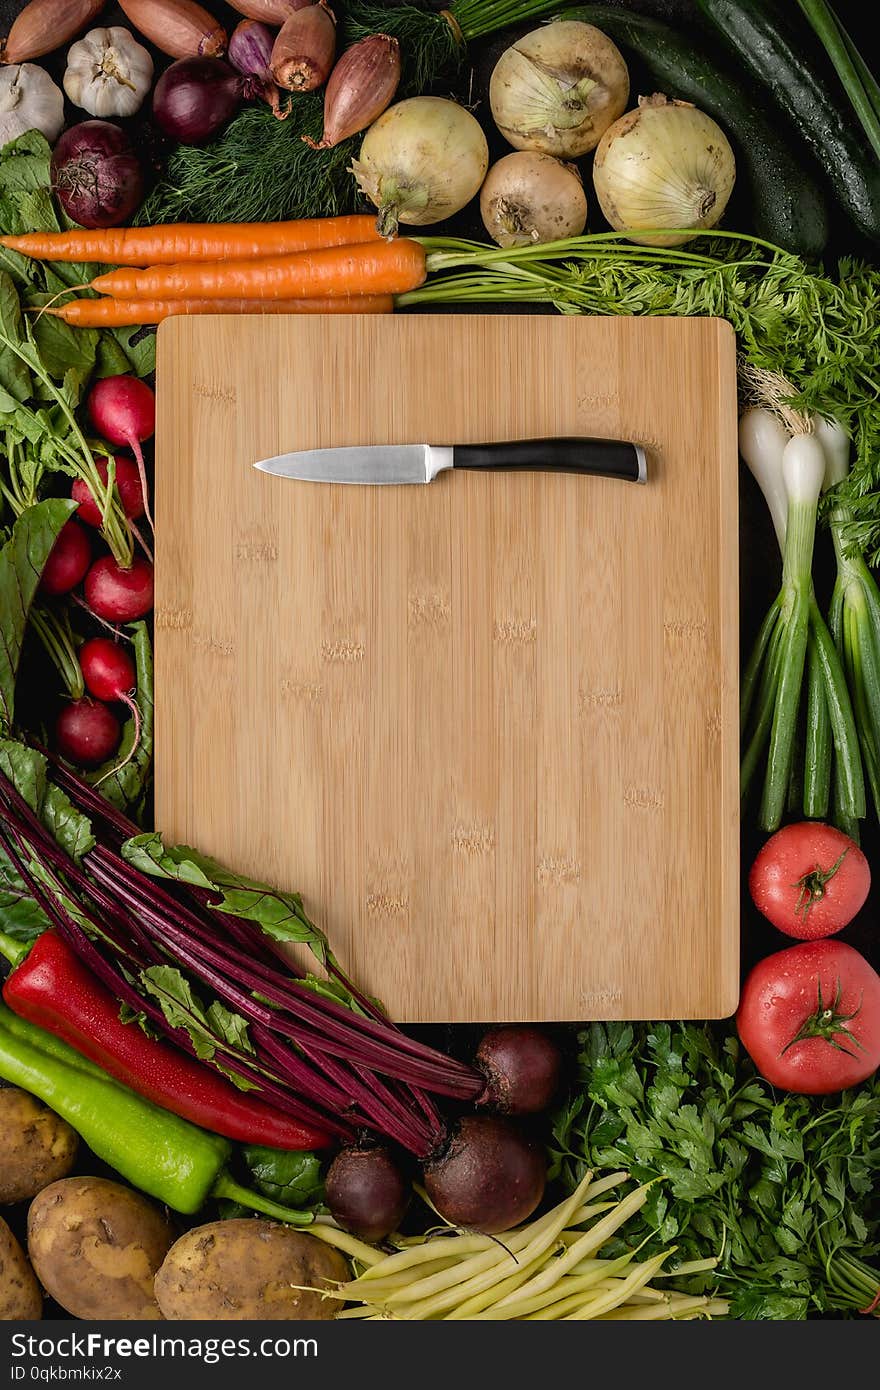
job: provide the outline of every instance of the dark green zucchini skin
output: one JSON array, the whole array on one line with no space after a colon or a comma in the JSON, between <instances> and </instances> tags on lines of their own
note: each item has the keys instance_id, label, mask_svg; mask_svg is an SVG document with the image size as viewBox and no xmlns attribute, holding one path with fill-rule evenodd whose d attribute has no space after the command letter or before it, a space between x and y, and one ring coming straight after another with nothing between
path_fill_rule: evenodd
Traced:
<instances>
[{"instance_id":1,"label":"dark green zucchini skin","mask_svg":"<svg viewBox=\"0 0 880 1390\"><path fill-rule=\"evenodd\" d=\"M873 241L880 241L880 167L852 117L844 93L832 85L804 54L804 38L770 0L697 0L701 11L756 80L762 83L820 163L842 209L865 236Z\"/></svg>"},{"instance_id":2,"label":"dark green zucchini skin","mask_svg":"<svg viewBox=\"0 0 880 1390\"><path fill-rule=\"evenodd\" d=\"M688 37L658 21L627 11L591 4L566 12L566 18L579 18L600 28L616 43L635 54L657 91L692 102L718 122L734 148L738 183L747 189L753 233L784 249L811 259L820 256L826 244L829 230L826 202L821 188L738 81L721 70L716 61Z\"/></svg>"}]
</instances>

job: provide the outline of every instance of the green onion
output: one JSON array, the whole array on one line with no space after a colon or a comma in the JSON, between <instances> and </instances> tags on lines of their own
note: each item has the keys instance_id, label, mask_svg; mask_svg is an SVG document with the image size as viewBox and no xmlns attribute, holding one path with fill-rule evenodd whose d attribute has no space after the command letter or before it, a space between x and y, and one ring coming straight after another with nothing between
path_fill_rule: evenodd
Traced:
<instances>
[{"instance_id":1,"label":"green onion","mask_svg":"<svg viewBox=\"0 0 880 1390\"><path fill-rule=\"evenodd\" d=\"M814 598L811 570L818 503L826 472L826 454L820 439L810 434L795 434L790 440L782 423L768 409L754 408L745 412L740 423L740 451L767 499L783 554L782 587L764 619L742 680L741 719L744 750L741 769L741 794L746 798L766 749L767 759L759 819L767 832L777 829L786 810L794 812L800 804L806 816L821 817L828 812L832 777L832 753L838 761L837 809L849 822L864 815L864 787L856 725L842 667L836 649ZM802 704L806 706L803 768L797 755ZM788 502L784 521L781 509L783 492Z\"/></svg>"},{"instance_id":2,"label":"green onion","mask_svg":"<svg viewBox=\"0 0 880 1390\"><path fill-rule=\"evenodd\" d=\"M876 811L880 815L880 591L860 552L844 541L852 520L851 512L845 504L838 502L828 514L837 563L837 575L829 612L831 630L844 667L851 695L865 772ZM838 421L822 418L815 422L816 434L821 440L827 459L826 488L836 487L849 472L849 440Z\"/></svg>"}]
</instances>

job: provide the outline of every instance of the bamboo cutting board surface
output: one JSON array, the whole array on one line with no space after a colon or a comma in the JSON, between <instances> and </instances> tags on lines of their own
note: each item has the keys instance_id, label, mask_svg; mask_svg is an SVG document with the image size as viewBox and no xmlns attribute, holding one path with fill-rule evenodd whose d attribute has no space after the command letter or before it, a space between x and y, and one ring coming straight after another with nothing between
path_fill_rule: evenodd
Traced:
<instances>
[{"instance_id":1,"label":"bamboo cutting board surface","mask_svg":"<svg viewBox=\"0 0 880 1390\"><path fill-rule=\"evenodd\" d=\"M156 755L157 823L169 838L190 843L254 877L300 892L348 970L401 1021L723 1017L736 1009L738 986L737 472L734 337L719 320L402 315L385 318L175 318L159 328L157 464ZM446 474L428 487L347 487L284 481L255 472L252 461L290 449L360 443L458 442L568 434L629 438L649 446L648 486L555 474Z\"/></svg>"}]
</instances>

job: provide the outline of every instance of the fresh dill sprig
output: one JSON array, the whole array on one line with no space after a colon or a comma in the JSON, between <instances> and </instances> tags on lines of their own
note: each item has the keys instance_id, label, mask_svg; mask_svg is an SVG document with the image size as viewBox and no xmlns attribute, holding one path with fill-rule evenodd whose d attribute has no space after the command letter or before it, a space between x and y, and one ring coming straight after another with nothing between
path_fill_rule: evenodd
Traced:
<instances>
[{"instance_id":1,"label":"fresh dill sprig","mask_svg":"<svg viewBox=\"0 0 880 1390\"><path fill-rule=\"evenodd\" d=\"M330 149L316 151L303 142L303 135L319 141L323 127L323 91L292 96L288 118L280 122L264 104L245 107L213 142L203 147L182 145L171 153L161 178L142 205L136 219L137 226L180 221L270 221L319 216L336 216L354 211L360 204L359 190L348 168L358 149L363 135L355 136ZM439 81L454 82L463 60L463 48L448 21L437 13L408 4L392 9L352 0L340 14L339 51L369 34L381 31L399 39L401 54L401 80L395 100L425 92Z\"/></svg>"},{"instance_id":2,"label":"fresh dill sprig","mask_svg":"<svg viewBox=\"0 0 880 1390\"><path fill-rule=\"evenodd\" d=\"M880 372L878 368L877 325L880 320L880 270L850 259L840 261L836 275L750 237L715 233L676 249L635 246L614 233L580 237L554 245L504 251L472 243L425 237L430 274L425 286L399 298L399 306L438 303L545 302L568 314L710 316L726 318L735 329L741 350L754 367L779 373L795 385L790 404L797 411L834 413L853 439L855 458L851 472L836 494L853 510L846 540L863 551L872 565L880 564Z\"/></svg>"}]
</instances>

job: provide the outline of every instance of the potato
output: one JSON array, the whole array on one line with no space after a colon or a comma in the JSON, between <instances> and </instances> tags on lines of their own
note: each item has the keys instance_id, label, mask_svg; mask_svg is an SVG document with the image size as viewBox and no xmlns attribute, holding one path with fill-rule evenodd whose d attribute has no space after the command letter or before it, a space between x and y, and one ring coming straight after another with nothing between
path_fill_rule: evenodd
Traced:
<instances>
[{"instance_id":1,"label":"potato","mask_svg":"<svg viewBox=\"0 0 880 1390\"><path fill-rule=\"evenodd\" d=\"M42 1314L42 1296L30 1265L21 1247L6 1222L0 1216L0 1321L39 1320Z\"/></svg>"},{"instance_id":2,"label":"potato","mask_svg":"<svg viewBox=\"0 0 880 1390\"><path fill-rule=\"evenodd\" d=\"M66 1310L79 1319L160 1320L162 1315L153 1294L153 1278L174 1240L174 1230L161 1209L132 1189L99 1177L72 1177L50 1184L33 1200L28 1215L28 1247L32 1264L46 1291Z\"/></svg>"},{"instance_id":3,"label":"potato","mask_svg":"<svg viewBox=\"0 0 880 1390\"><path fill-rule=\"evenodd\" d=\"M50 1183L67 1176L75 1162L79 1141L75 1131L62 1119L33 1096L15 1087L0 1088L0 1204L9 1204L30 1199Z\"/></svg>"},{"instance_id":4,"label":"potato","mask_svg":"<svg viewBox=\"0 0 880 1390\"><path fill-rule=\"evenodd\" d=\"M166 1320L331 1320L341 1305L307 1290L328 1287L351 1277L344 1256L315 1237L285 1225L259 1219L244 1218L210 1223L187 1232L173 1245L155 1279L155 1295Z\"/></svg>"}]
</instances>

